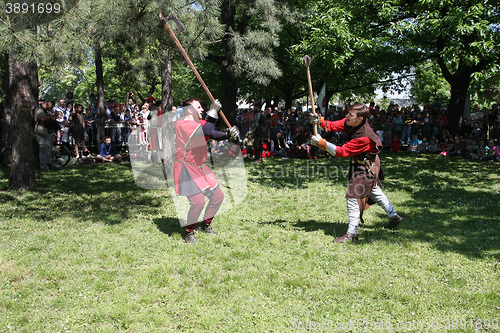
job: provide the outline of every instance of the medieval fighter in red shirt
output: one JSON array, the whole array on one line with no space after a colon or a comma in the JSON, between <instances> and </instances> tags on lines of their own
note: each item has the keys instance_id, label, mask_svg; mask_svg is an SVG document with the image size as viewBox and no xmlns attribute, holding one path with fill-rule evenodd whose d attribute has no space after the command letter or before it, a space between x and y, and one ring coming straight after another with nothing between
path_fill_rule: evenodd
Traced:
<instances>
[{"instance_id":1,"label":"medieval fighter in red shirt","mask_svg":"<svg viewBox=\"0 0 500 333\"><path fill-rule=\"evenodd\" d=\"M175 192L179 195L188 197L190 207L187 215L186 226L187 235L185 239L187 243L197 243L194 234L198 220L205 205L205 196L209 199L200 228L204 232L211 234L216 234L211 227L212 220L218 211L224 199L224 195L213 172L206 164L208 151L207 144L208 139L218 140L235 139L239 137L239 130L234 126L227 132L214 130L218 112L221 107L220 101L216 100L212 103L210 109L207 113L207 120L202 119L203 108L198 100L190 98L182 102L184 117L176 122L176 145L174 169Z\"/></svg>"},{"instance_id":2,"label":"medieval fighter in red shirt","mask_svg":"<svg viewBox=\"0 0 500 333\"><path fill-rule=\"evenodd\" d=\"M321 117L314 114L310 115L311 122L317 124L323 129L327 131L343 132L347 134L348 142L340 147L328 142L319 135L315 135L311 139L312 144L336 157L350 157L349 184L346 196L349 221L348 229L346 234L332 241L341 243L348 241L354 242L358 240L358 228L364 210L371 204L376 203L382 207L387 214L390 221L386 228L392 229L403 220L396 212L388 199L380 188L380 180L384 179L378 154L382 151L382 144L379 138L374 132L367 121L370 114L369 108L363 104L356 103L348 108L348 113L345 119L334 121L326 121Z\"/></svg>"}]
</instances>

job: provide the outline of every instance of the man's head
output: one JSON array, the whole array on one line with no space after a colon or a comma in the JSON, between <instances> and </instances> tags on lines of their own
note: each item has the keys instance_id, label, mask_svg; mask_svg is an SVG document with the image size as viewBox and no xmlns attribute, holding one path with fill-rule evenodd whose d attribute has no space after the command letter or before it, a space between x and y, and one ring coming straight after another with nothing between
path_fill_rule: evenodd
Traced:
<instances>
[{"instance_id":1,"label":"man's head","mask_svg":"<svg viewBox=\"0 0 500 333\"><path fill-rule=\"evenodd\" d=\"M346 116L346 124L351 127L355 127L361 125L364 121L364 120L368 118L370 114L369 109L366 105L358 103L354 104L348 108L348 112Z\"/></svg>"},{"instance_id":2,"label":"man's head","mask_svg":"<svg viewBox=\"0 0 500 333\"><path fill-rule=\"evenodd\" d=\"M201 101L197 99L191 98L193 97L188 97L187 99L182 102L182 107L186 109L183 109L188 112L188 114L186 114L187 117L189 113L196 119L202 119L202 114L204 110L201 104Z\"/></svg>"},{"instance_id":3,"label":"man's head","mask_svg":"<svg viewBox=\"0 0 500 333\"><path fill-rule=\"evenodd\" d=\"M106 137L104 143L105 141L105 144L109 146L111 143L111 137Z\"/></svg>"},{"instance_id":4,"label":"man's head","mask_svg":"<svg viewBox=\"0 0 500 333\"><path fill-rule=\"evenodd\" d=\"M66 103L65 99L60 99L59 102L60 106L64 108L65 106L66 108Z\"/></svg>"}]
</instances>

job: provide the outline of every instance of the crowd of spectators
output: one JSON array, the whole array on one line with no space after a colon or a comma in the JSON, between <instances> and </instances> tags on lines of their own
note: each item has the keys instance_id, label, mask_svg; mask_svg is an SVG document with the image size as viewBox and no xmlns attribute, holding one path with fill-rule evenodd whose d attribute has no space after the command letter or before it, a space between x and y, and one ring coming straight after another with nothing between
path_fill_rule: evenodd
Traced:
<instances>
[{"instance_id":1,"label":"crowd of spectators","mask_svg":"<svg viewBox=\"0 0 500 333\"><path fill-rule=\"evenodd\" d=\"M418 153L439 153L445 156L458 156L478 160L500 161L500 112L496 103L489 108L481 108L476 105L468 117L464 117L461 122L459 132L452 136L448 129L447 107L443 107L437 97L433 104L417 105L401 108L392 101L386 110L381 108L372 101L369 106L371 115L369 121L374 130L380 138L386 151ZM268 151L263 157L274 156L289 156L315 158L315 154L304 154L303 145L308 143L312 128L307 122L306 113L290 109L281 112L277 107L273 108L269 107L266 111L269 137L267 141ZM237 123L242 130L243 139L243 148L251 147L251 137L248 132L252 125L254 110L247 109L240 112L237 118ZM339 120L345 117L348 105L343 106L331 106L325 111L325 120ZM323 137L337 145L343 145L346 141L345 133L322 133Z\"/></svg>"},{"instance_id":2,"label":"crowd of spectators","mask_svg":"<svg viewBox=\"0 0 500 333\"><path fill-rule=\"evenodd\" d=\"M448 130L447 107L443 107L437 98L432 102L421 106L401 107L392 101L385 110L371 101L370 106L370 123L384 145L386 151L397 153L404 151L415 153L434 153L446 156L461 156L472 159L500 161L500 112L496 103L489 108L475 106L469 116L462 119L459 132L452 135ZM317 150L309 144L313 126L308 123L307 111L303 112L301 108L283 108L269 106L264 109L266 120L266 128L267 136L263 144L262 157L303 158L316 159ZM151 125L159 113L160 104L149 92L144 104L139 104L134 94L130 92L126 95L125 104L110 100L106 103L106 135L110 137L113 145L125 148L129 143L131 130L138 134L134 139L140 144L149 145ZM55 116L60 127L57 133L57 140L68 144L72 143L71 129L74 123L75 111L83 109L82 104L75 104L73 94L69 93L66 97L59 100L56 106L52 104L48 114ZM251 109L240 109L236 117L236 124L240 129L242 150L245 156L251 157L254 150L252 130L255 114L259 109L255 107ZM97 110L95 96L91 96L91 100L84 113L85 141L89 147L96 147L96 122ZM340 106L329 106L324 113L325 120L339 120L345 117L348 105ZM323 137L337 145L346 143L346 135L342 133L322 133ZM82 150L88 149L83 145Z\"/></svg>"}]
</instances>

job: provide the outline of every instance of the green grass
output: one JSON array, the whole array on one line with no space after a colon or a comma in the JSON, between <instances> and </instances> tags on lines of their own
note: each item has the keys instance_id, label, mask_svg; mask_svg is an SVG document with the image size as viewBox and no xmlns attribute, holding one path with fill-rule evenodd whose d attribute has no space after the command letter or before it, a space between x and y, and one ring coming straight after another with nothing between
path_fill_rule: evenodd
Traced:
<instances>
[{"instance_id":1,"label":"green grass","mask_svg":"<svg viewBox=\"0 0 500 333\"><path fill-rule=\"evenodd\" d=\"M166 191L141 189L134 184L130 164L102 165L75 165L56 172L38 174L38 190L31 192L0 192L0 331L37 332L120 332L206 331L235 332L287 332L297 328L327 330L332 325L360 321L357 331L367 331L370 324L390 323L394 327L385 331L431 331L428 326L440 320L440 331L455 318L457 331L474 331L469 326L479 321L500 319L500 176L498 163L482 163L438 156L386 155L382 157L387 195L404 220L394 232L383 229L388 220L379 207L373 206L365 214L366 225L359 230L360 242L356 244L332 244L333 237L344 234L347 228L347 214L345 200L347 160L322 158L318 161L268 159L262 164L246 163L249 178L247 202L214 218L216 237L198 233L198 244L187 245L177 221L172 201ZM409 330L396 329L396 323L413 323ZM2 188L8 187L6 176L0 171Z\"/></svg>"}]
</instances>

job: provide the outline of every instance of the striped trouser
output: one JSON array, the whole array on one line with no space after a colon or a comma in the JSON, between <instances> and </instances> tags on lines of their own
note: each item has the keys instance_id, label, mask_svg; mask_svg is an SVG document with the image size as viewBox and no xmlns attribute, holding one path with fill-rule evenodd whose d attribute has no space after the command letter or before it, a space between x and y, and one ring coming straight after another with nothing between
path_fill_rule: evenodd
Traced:
<instances>
[{"instance_id":1,"label":"striped trouser","mask_svg":"<svg viewBox=\"0 0 500 333\"><path fill-rule=\"evenodd\" d=\"M358 200L353 198L347 198L347 205L349 222L348 233L353 234L357 234L358 228L360 221L360 210ZM370 198L380 206L381 206L388 216L390 218L396 215L396 213L392 205L385 194L383 192L378 186L374 186L370 195Z\"/></svg>"}]
</instances>

